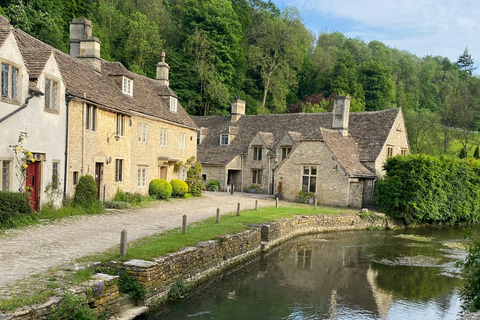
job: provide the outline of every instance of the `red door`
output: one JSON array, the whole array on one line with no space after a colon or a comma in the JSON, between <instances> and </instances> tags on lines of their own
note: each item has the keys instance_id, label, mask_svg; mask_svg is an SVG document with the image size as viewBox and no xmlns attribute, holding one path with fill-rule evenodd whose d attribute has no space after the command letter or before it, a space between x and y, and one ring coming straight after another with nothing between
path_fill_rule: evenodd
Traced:
<instances>
[{"instance_id":1,"label":"red door","mask_svg":"<svg viewBox=\"0 0 480 320\"><path fill-rule=\"evenodd\" d=\"M28 188L27 192L30 192L30 196L29 196L31 208L34 210L38 210L39 194L38 189L39 191L40 173L39 169L39 165L38 161L33 163L29 163L27 169L26 187Z\"/></svg>"}]
</instances>

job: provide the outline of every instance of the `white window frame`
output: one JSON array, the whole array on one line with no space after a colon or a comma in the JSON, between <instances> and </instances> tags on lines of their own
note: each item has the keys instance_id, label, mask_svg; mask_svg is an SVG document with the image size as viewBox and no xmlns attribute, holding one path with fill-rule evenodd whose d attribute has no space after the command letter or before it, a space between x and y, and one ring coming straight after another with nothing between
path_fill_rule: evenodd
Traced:
<instances>
[{"instance_id":1,"label":"white window frame","mask_svg":"<svg viewBox=\"0 0 480 320\"><path fill-rule=\"evenodd\" d=\"M133 80L123 76L122 79L122 92L127 95L132 96L133 96Z\"/></svg>"},{"instance_id":2,"label":"white window frame","mask_svg":"<svg viewBox=\"0 0 480 320\"><path fill-rule=\"evenodd\" d=\"M148 125L145 123L139 123L139 130L138 141L142 143L147 143L147 129Z\"/></svg>"},{"instance_id":3,"label":"white window frame","mask_svg":"<svg viewBox=\"0 0 480 320\"><path fill-rule=\"evenodd\" d=\"M166 128L161 128L160 139L160 146L165 147L167 146L167 142L168 132Z\"/></svg>"},{"instance_id":4,"label":"white window frame","mask_svg":"<svg viewBox=\"0 0 480 320\"><path fill-rule=\"evenodd\" d=\"M93 131L97 131L97 125L98 121L97 112L97 107L93 105L87 104L85 108L85 129L87 129Z\"/></svg>"},{"instance_id":5,"label":"white window frame","mask_svg":"<svg viewBox=\"0 0 480 320\"><path fill-rule=\"evenodd\" d=\"M177 112L177 98L176 98L172 96L170 96L170 110L174 112Z\"/></svg>"},{"instance_id":6,"label":"white window frame","mask_svg":"<svg viewBox=\"0 0 480 320\"><path fill-rule=\"evenodd\" d=\"M230 139L229 134L220 134L220 145L229 145ZM227 142L226 144L222 143L222 140L224 139L222 139L225 135L227 138Z\"/></svg>"},{"instance_id":7,"label":"white window frame","mask_svg":"<svg viewBox=\"0 0 480 320\"><path fill-rule=\"evenodd\" d=\"M21 81L22 75L21 70L21 66L15 64L4 60L0 60L0 98L3 100L19 102L21 101L21 91L22 85ZM6 73L6 77L4 77L3 66L7 67ZM14 76L14 71L12 70L17 70L15 79ZM14 87L14 82L16 84Z\"/></svg>"},{"instance_id":8,"label":"white window frame","mask_svg":"<svg viewBox=\"0 0 480 320\"><path fill-rule=\"evenodd\" d=\"M52 186L54 190L57 190L59 188L60 182L60 161L58 160L53 160L52 163ZM56 182L55 180L56 178Z\"/></svg>"},{"instance_id":9,"label":"white window frame","mask_svg":"<svg viewBox=\"0 0 480 320\"><path fill-rule=\"evenodd\" d=\"M13 159L0 159L0 190L5 191L11 191L12 183L12 169ZM4 177L4 169L7 168L7 176L5 180ZM5 163L7 164L5 167Z\"/></svg>"},{"instance_id":10,"label":"white window frame","mask_svg":"<svg viewBox=\"0 0 480 320\"><path fill-rule=\"evenodd\" d=\"M179 146L180 150L184 150L185 148L185 144L186 134L184 133L180 133L180 138L179 136L180 141Z\"/></svg>"},{"instance_id":11,"label":"white window frame","mask_svg":"<svg viewBox=\"0 0 480 320\"><path fill-rule=\"evenodd\" d=\"M303 165L302 168L301 181L302 191L316 193L317 189L316 187L318 179L317 180L318 174L318 167L315 165ZM312 180L315 185L312 191ZM305 185L304 180L306 180L306 184Z\"/></svg>"},{"instance_id":12,"label":"white window frame","mask_svg":"<svg viewBox=\"0 0 480 320\"><path fill-rule=\"evenodd\" d=\"M146 187L146 181L147 169L145 168L138 168L137 173L137 183L138 187Z\"/></svg>"},{"instance_id":13,"label":"white window frame","mask_svg":"<svg viewBox=\"0 0 480 320\"><path fill-rule=\"evenodd\" d=\"M60 82L58 80L48 76L46 76L45 79L45 97L44 101L46 110L57 111L58 113L59 106L60 94L59 90L60 86ZM48 83L49 85L46 84Z\"/></svg>"},{"instance_id":14,"label":"white window frame","mask_svg":"<svg viewBox=\"0 0 480 320\"><path fill-rule=\"evenodd\" d=\"M118 113L117 112L115 119L115 135L118 136L122 136L122 138L125 134L125 115Z\"/></svg>"},{"instance_id":15,"label":"white window frame","mask_svg":"<svg viewBox=\"0 0 480 320\"><path fill-rule=\"evenodd\" d=\"M115 181L118 182L124 181L123 180L123 174L124 160L122 159L115 159Z\"/></svg>"}]
</instances>

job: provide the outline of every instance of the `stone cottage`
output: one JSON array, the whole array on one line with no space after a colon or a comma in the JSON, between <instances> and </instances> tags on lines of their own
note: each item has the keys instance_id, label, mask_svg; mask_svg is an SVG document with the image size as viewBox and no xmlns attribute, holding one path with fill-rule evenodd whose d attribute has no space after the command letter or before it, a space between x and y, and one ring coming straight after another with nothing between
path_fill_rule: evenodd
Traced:
<instances>
[{"instance_id":1,"label":"stone cottage","mask_svg":"<svg viewBox=\"0 0 480 320\"><path fill-rule=\"evenodd\" d=\"M300 191L309 192L321 203L330 205L360 207L374 202L374 184L376 177L383 175L382 166L388 156L408 153L409 145L403 115L400 109L394 109L372 112L350 113L350 96L335 97L334 113L314 113L245 115L245 101L233 100L231 116L218 116L194 117L194 121L201 129L198 148L198 158L203 166L204 180L216 179L220 181L222 190L232 184L236 190L247 191L255 186L261 193L280 194L286 200L297 201Z\"/></svg>"},{"instance_id":2,"label":"stone cottage","mask_svg":"<svg viewBox=\"0 0 480 320\"><path fill-rule=\"evenodd\" d=\"M0 61L1 65L0 130L0 190L9 191L17 191L22 189L26 186L30 187L32 207L37 210L40 204L51 201L58 206L62 199L61 183L57 180L62 178L65 172L66 122L65 83L58 62L52 48L46 47L41 48L25 47L17 37L18 30L14 29L4 17L0 16ZM23 142L23 147L31 152L33 161L28 164L26 181L23 180L20 169L21 164L16 161L11 145L16 145L21 132L27 132L28 138ZM56 190L47 194L46 189L49 184Z\"/></svg>"},{"instance_id":3,"label":"stone cottage","mask_svg":"<svg viewBox=\"0 0 480 320\"><path fill-rule=\"evenodd\" d=\"M176 178L185 179L185 171L173 172L174 163L196 156L196 140L198 128L179 103L177 95L169 88L169 67L165 60L165 53L162 54L162 61L157 64L157 75L155 80L130 72L120 63L106 61L100 58L101 43L97 38L92 36L92 26L90 21L85 19L74 19L70 24L70 55L59 51L18 29L12 31L21 51L49 51L58 65L59 100L65 109L59 113L63 119L62 129L54 130L55 144L62 147L62 165L67 167L58 173L62 178L62 185L66 196L73 196L80 176L87 174L94 176L98 189L97 198L103 200L111 198L118 189L131 192L147 193L149 183L152 179L159 178L170 180ZM42 130L46 130L49 124L43 124ZM40 134L36 134L40 139L45 137Z\"/></svg>"}]
</instances>

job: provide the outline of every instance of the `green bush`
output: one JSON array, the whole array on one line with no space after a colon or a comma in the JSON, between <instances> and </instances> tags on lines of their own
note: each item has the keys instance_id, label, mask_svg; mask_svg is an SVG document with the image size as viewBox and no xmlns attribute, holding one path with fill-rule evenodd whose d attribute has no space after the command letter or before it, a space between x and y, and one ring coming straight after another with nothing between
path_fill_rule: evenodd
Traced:
<instances>
[{"instance_id":1,"label":"green bush","mask_svg":"<svg viewBox=\"0 0 480 320\"><path fill-rule=\"evenodd\" d=\"M212 179L206 185L207 190L214 191L216 191L220 189L220 182L218 180Z\"/></svg>"},{"instance_id":2,"label":"green bush","mask_svg":"<svg viewBox=\"0 0 480 320\"><path fill-rule=\"evenodd\" d=\"M188 187L187 183L181 180L177 179L173 179L170 183L172 187L172 197L184 197L185 195L188 191Z\"/></svg>"},{"instance_id":3,"label":"green bush","mask_svg":"<svg viewBox=\"0 0 480 320\"><path fill-rule=\"evenodd\" d=\"M150 182L149 187L149 195L157 199L166 199L170 197L172 193L172 187L168 181L161 179L155 179Z\"/></svg>"},{"instance_id":4,"label":"green bush","mask_svg":"<svg viewBox=\"0 0 480 320\"><path fill-rule=\"evenodd\" d=\"M149 196L145 196L139 193L136 193L124 192L118 188L112 200L114 202L122 202L127 203L133 205L138 205L144 202L148 202L152 200ZM128 207L130 206L125 206Z\"/></svg>"},{"instance_id":5,"label":"green bush","mask_svg":"<svg viewBox=\"0 0 480 320\"><path fill-rule=\"evenodd\" d=\"M81 177L80 178L76 187L75 195L74 200L75 204L86 208L94 205L96 201L97 193L97 189L95 181L92 176L87 174Z\"/></svg>"},{"instance_id":6,"label":"green bush","mask_svg":"<svg viewBox=\"0 0 480 320\"><path fill-rule=\"evenodd\" d=\"M72 319L91 320L96 320L97 318L94 310L89 307L86 298L75 295L71 293L65 293L62 297L59 307L54 309L54 312L50 315L49 319L56 320Z\"/></svg>"},{"instance_id":7,"label":"green bush","mask_svg":"<svg viewBox=\"0 0 480 320\"><path fill-rule=\"evenodd\" d=\"M24 193L16 192L0 191L0 228L10 228L23 225L29 224L37 220L32 214L32 211L27 201L26 197Z\"/></svg>"},{"instance_id":8,"label":"green bush","mask_svg":"<svg viewBox=\"0 0 480 320\"><path fill-rule=\"evenodd\" d=\"M464 261L458 261L457 266L464 268L464 277L465 281L464 286L460 293L463 302L462 307L463 311L474 312L480 310L480 240L474 240L473 244L469 247L468 251L468 255Z\"/></svg>"},{"instance_id":9,"label":"green bush","mask_svg":"<svg viewBox=\"0 0 480 320\"><path fill-rule=\"evenodd\" d=\"M440 222L444 223L460 221L471 221L475 222L480 220L480 161L473 159L461 159L446 156L436 157L424 155L409 155L389 158L384 166L386 173L385 179L379 179L377 183L377 203L380 209L394 218L401 219L407 224L416 223L427 223Z\"/></svg>"}]
</instances>

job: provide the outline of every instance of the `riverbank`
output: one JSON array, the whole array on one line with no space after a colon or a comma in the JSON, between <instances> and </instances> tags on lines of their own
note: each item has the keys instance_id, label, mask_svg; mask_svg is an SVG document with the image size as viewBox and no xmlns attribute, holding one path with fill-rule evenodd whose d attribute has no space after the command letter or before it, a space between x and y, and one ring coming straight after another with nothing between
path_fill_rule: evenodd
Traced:
<instances>
[{"instance_id":1,"label":"riverbank","mask_svg":"<svg viewBox=\"0 0 480 320\"><path fill-rule=\"evenodd\" d=\"M195 247L189 247L177 252L160 257L152 261L132 260L121 263L121 267L140 282L148 291L143 302L151 306L156 306L167 297L171 289L177 285L180 280L188 287L192 287L218 272L263 250L268 250L275 245L297 235L311 233L346 230L388 228L396 224L385 216L367 215L362 217L356 214L341 214L334 215L297 216L291 219L285 219L270 223L253 226L248 230L238 233L219 237L215 240L201 242ZM97 279L90 284L101 283L102 287L109 292L109 296L90 297L90 305L99 310L115 313L120 312L120 301L118 297L118 286L114 277L107 280L101 279L103 275L96 275ZM21 319L17 316L24 318L25 314L19 315L9 314L6 319ZM42 308L46 309L41 313L45 314L56 303L52 303ZM75 289L79 292L88 292L88 285L81 289ZM38 319L33 317L28 319Z\"/></svg>"}]
</instances>

